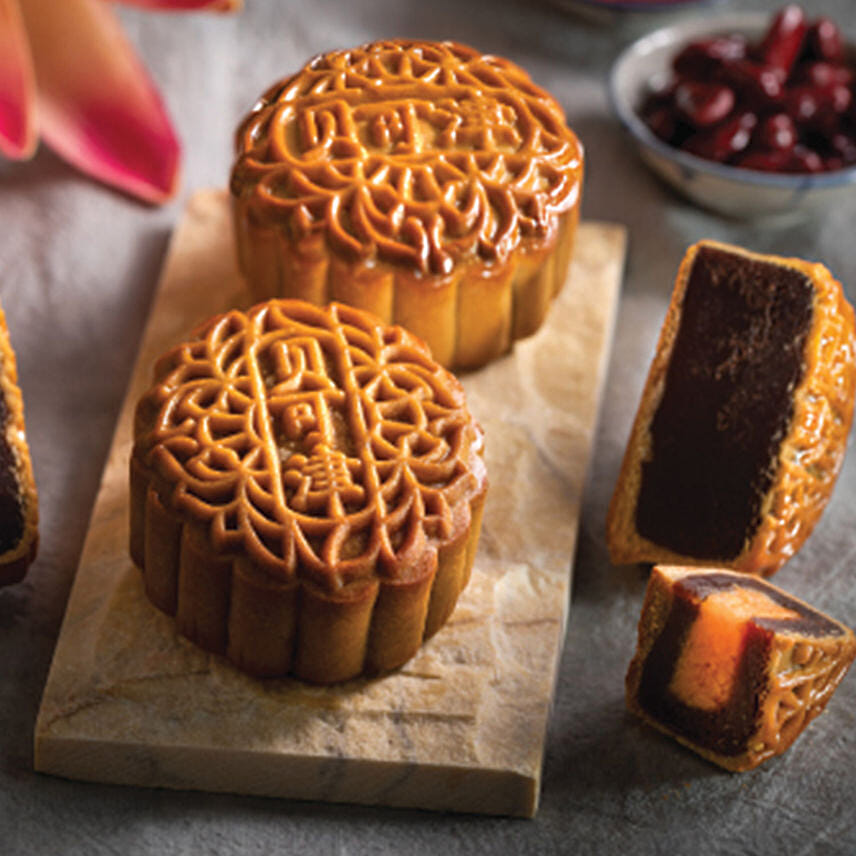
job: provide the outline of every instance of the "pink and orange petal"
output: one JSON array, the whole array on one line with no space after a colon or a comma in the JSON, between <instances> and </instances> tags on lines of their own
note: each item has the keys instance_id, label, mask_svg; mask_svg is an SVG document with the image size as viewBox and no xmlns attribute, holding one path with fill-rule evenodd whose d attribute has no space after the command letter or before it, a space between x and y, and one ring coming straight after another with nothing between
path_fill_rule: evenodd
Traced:
<instances>
[{"instance_id":1,"label":"pink and orange petal","mask_svg":"<svg viewBox=\"0 0 856 856\"><path fill-rule=\"evenodd\" d=\"M164 203L176 192L181 148L156 89L125 37L111 8L101 0L20 0L30 41L38 86L38 108L42 137L59 155L84 172L151 203Z\"/></svg>"},{"instance_id":2,"label":"pink and orange petal","mask_svg":"<svg viewBox=\"0 0 856 856\"><path fill-rule=\"evenodd\" d=\"M171 11L202 11L231 12L240 9L243 4L243 0L117 0L125 4L154 10Z\"/></svg>"},{"instance_id":3,"label":"pink and orange petal","mask_svg":"<svg viewBox=\"0 0 856 856\"><path fill-rule=\"evenodd\" d=\"M173 196L177 188L181 147L157 90L126 38L107 0L0 0L0 155L16 160L32 156L39 136L62 157L83 172L149 202L162 204ZM119 0L130 5L160 11L234 11L240 8L243 0Z\"/></svg>"},{"instance_id":4,"label":"pink and orange petal","mask_svg":"<svg viewBox=\"0 0 856 856\"><path fill-rule=\"evenodd\" d=\"M0 0L0 154L12 159L25 159L33 154L37 141L35 102L36 96L35 82L27 37L17 0Z\"/></svg>"}]
</instances>

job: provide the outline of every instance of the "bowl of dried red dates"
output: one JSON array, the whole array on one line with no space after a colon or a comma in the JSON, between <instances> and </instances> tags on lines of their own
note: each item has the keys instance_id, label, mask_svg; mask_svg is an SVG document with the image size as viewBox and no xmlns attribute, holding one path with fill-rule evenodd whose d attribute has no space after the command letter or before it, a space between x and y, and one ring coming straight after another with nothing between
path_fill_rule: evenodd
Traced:
<instances>
[{"instance_id":1,"label":"bowl of dried red dates","mask_svg":"<svg viewBox=\"0 0 856 856\"><path fill-rule=\"evenodd\" d=\"M670 185L698 204L722 214L742 218L807 212L833 204L835 195L851 192L856 184L856 51L830 18L812 18L799 6L790 4L771 17L750 12L686 21L654 32L633 43L616 61L610 79L610 97L616 114L637 143L642 159Z\"/></svg>"}]
</instances>

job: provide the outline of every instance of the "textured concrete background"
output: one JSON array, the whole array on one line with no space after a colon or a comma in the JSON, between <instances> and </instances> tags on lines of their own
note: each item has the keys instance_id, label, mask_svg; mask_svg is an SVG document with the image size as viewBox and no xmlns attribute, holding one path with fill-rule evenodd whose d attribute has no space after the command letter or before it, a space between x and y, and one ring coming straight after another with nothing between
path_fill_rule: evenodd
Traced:
<instances>
[{"instance_id":1,"label":"textured concrete background","mask_svg":"<svg viewBox=\"0 0 856 856\"><path fill-rule=\"evenodd\" d=\"M587 22L534 0L291 0L250 0L239 16L167 15L121 10L127 30L157 80L186 147L182 197L165 209L151 210L85 180L44 149L27 165L0 165L0 293L18 355L42 511L42 550L25 583L0 591L0 851L5 854L398 853L724 853L851 854L856 851L856 675L850 674L825 712L784 757L741 777L724 773L634 721L623 709L623 676L633 648L645 577L641 569L610 567L602 531L606 506L679 259L687 245L703 236L732 241L756 250L797 254L826 262L856 299L856 256L852 236L856 199L809 222L776 227L733 223L699 211L673 196L643 168L609 112L605 83L610 64L625 43L665 20L660 15L609 26ZM575 566L574 601L547 747L541 808L536 821L517 821L88 785L32 773L33 724L109 441L169 235L189 191L227 181L233 126L262 90L316 52L394 35L457 39L512 58L558 97L588 153L584 216L623 222L630 228L630 254L596 451L590 475ZM810 542L776 577L777 583L850 624L856 624L856 588L851 581L856 545L850 510L856 498L856 460L851 455L829 508ZM811 0L811 11L849 20L850 0ZM732 2L722 9L774 9L778 2Z\"/></svg>"}]
</instances>

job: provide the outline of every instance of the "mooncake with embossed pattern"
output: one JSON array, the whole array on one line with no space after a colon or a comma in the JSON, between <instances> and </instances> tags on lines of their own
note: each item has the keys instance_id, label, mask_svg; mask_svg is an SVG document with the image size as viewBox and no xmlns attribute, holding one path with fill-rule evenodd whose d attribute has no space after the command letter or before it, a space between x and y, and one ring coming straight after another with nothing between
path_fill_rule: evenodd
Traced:
<instances>
[{"instance_id":1,"label":"mooncake with embossed pattern","mask_svg":"<svg viewBox=\"0 0 856 856\"><path fill-rule=\"evenodd\" d=\"M330 683L388 671L404 664L447 619L471 573L487 485L481 429L469 412L460 382L432 359L425 344L400 327L386 325L366 312L339 304L319 308L303 301L273 299L244 312L235 311L213 318L157 362L154 383L137 404L131 462L131 555L142 571L148 599L175 618L178 631L204 648L223 655L242 670L258 676L293 675L311 682Z\"/></svg>"},{"instance_id":2,"label":"mooncake with embossed pattern","mask_svg":"<svg viewBox=\"0 0 856 856\"><path fill-rule=\"evenodd\" d=\"M566 277L578 220L584 158L578 139L567 126L561 106L512 62L451 42L388 40L319 55L294 75L273 85L260 99L238 129L231 187L240 268L257 300L280 296L305 299L321 306L334 299L372 312L386 322L400 324L427 342L436 360L447 367L474 368L508 351L515 340L536 332Z\"/></svg>"}]
</instances>

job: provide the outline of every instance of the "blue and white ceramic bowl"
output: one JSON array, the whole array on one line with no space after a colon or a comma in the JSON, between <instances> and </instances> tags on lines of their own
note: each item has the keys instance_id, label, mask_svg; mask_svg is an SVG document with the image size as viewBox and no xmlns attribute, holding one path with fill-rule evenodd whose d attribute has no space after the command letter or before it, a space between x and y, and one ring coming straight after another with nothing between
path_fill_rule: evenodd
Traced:
<instances>
[{"instance_id":1,"label":"blue and white ceramic bowl","mask_svg":"<svg viewBox=\"0 0 856 856\"><path fill-rule=\"evenodd\" d=\"M721 1L719 0L564 0L564 5L582 7L586 7L608 11L635 13L664 12L684 10L690 7L704 5Z\"/></svg>"},{"instance_id":2,"label":"blue and white ceramic bowl","mask_svg":"<svg viewBox=\"0 0 856 856\"><path fill-rule=\"evenodd\" d=\"M724 0L549 0L553 5L563 10L591 20L596 23L620 25L628 23L650 20L653 14L662 18L669 19L671 15L677 15L722 2Z\"/></svg>"},{"instance_id":3,"label":"blue and white ceramic bowl","mask_svg":"<svg viewBox=\"0 0 856 856\"><path fill-rule=\"evenodd\" d=\"M621 54L612 69L609 89L613 108L622 124L636 141L641 157L650 168L675 189L699 205L722 214L743 219L786 214L808 214L825 206L834 206L838 197L856 191L856 166L832 172L815 174L781 174L757 171L723 165L702 159L668 145L656 137L642 120L637 112L650 88L670 78L672 57L688 42L715 34L740 33L752 38L760 36L769 24L770 16L754 13L735 13L700 19L696 18L660 29L636 41Z\"/></svg>"}]
</instances>

